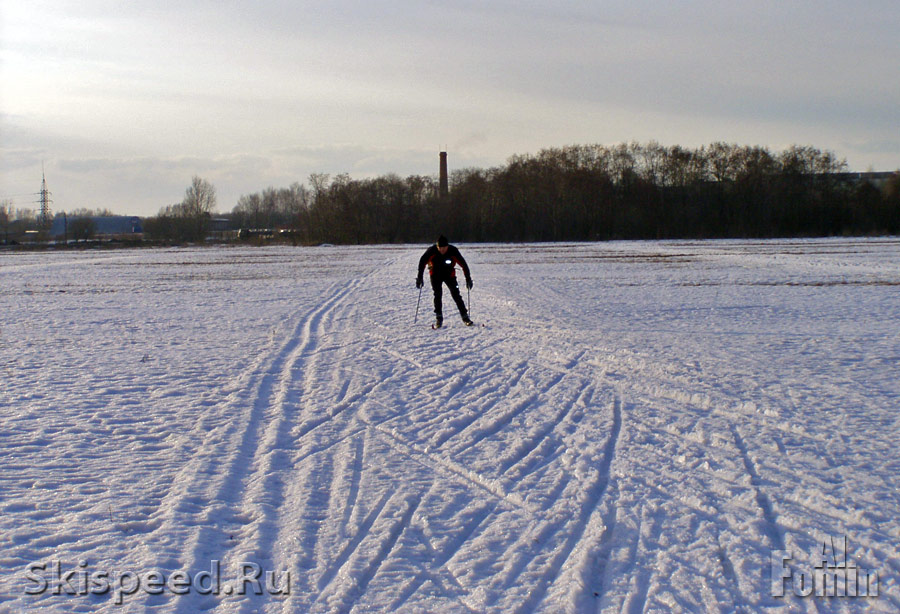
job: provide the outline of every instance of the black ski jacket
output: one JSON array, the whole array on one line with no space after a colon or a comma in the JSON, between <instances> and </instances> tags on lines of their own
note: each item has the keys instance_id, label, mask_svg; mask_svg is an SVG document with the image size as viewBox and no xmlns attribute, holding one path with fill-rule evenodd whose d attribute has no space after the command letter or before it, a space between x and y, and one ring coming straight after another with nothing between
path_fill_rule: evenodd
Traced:
<instances>
[{"instance_id":1,"label":"black ski jacket","mask_svg":"<svg viewBox=\"0 0 900 614\"><path fill-rule=\"evenodd\" d=\"M458 264L462 269L467 281L471 279L469 268L465 260L457 248L453 245L449 245L446 254L441 255L436 244L430 246L421 257L418 266L418 278L423 277L423 272L426 266L429 268L429 272L431 276L443 280L454 278L456 274L455 267Z\"/></svg>"}]
</instances>

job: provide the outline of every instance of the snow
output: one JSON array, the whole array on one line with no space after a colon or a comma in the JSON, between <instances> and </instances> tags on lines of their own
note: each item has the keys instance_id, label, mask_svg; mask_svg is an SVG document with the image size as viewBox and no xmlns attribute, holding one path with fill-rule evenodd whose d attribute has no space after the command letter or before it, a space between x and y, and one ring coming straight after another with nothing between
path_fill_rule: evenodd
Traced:
<instances>
[{"instance_id":1,"label":"snow","mask_svg":"<svg viewBox=\"0 0 900 614\"><path fill-rule=\"evenodd\" d=\"M430 296L426 287L415 326L415 264L425 247L197 248L0 254L0 612L698 612L893 612L900 609L900 520L899 463L900 239L833 239L794 241L631 242L535 245L461 245L476 282L470 298L475 327L464 327L445 296L445 329L430 330ZM813 573L816 553L832 540L847 545L846 559L877 574L877 597L798 596L789 578L782 598L772 595L773 556L789 552L788 574ZM270 591L238 595L243 562L272 573Z\"/></svg>"}]
</instances>

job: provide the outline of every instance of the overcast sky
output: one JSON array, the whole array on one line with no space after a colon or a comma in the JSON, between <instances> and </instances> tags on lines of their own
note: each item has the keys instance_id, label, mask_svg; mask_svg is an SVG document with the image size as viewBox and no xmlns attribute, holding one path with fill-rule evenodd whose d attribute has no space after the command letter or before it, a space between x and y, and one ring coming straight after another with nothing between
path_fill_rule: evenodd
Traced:
<instances>
[{"instance_id":1,"label":"overcast sky","mask_svg":"<svg viewBox=\"0 0 900 614\"><path fill-rule=\"evenodd\" d=\"M792 144L810 144L846 158L851 170L895 170L900 161L900 1L866 0L856 3L821 0L748 0L484 1L428 0L307 2L288 0L1 0L0 11L0 198L32 208L44 163L54 211L106 207L118 213L149 215L181 200L194 174L216 185L219 211L230 211L241 195L306 181L310 173L349 173L354 179L391 173L437 175L439 150L448 150L450 168L500 166L511 156L571 144L655 141L692 147L722 141L780 149Z\"/></svg>"}]
</instances>

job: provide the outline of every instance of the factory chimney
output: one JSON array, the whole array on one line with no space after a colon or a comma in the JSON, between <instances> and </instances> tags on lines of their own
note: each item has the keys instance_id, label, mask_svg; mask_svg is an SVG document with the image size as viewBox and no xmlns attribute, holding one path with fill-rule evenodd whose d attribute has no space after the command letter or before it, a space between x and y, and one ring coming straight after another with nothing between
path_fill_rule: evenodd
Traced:
<instances>
[{"instance_id":1,"label":"factory chimney","mask_svg":"<svg viewBox=\"0 0 900 614\"><path fill-rule=\"evenodd\" d=\"M439 196L443 198L447 197L449 193L449 185L447 161L447 151L440 151L440 163L439 186Z\"/></svg>"}]
</instances>

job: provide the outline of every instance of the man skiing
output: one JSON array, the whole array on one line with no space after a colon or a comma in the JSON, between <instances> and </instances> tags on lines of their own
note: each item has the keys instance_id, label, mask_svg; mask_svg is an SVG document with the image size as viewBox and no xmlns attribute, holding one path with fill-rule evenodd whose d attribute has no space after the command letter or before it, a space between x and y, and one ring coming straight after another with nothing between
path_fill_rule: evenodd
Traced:
<instances>
[{"instance_id":1,"label":"man skiing","mask_svg":"<svg viewBox=\"0 0 900 614\"><path fill-rule=\"evenodd\" d=\"M435 328L440 328L443 322L442 305L442 285L446 284L458 308L464 324L469 326L473 324L468 315L467 308L461 296L456 277L456 264L460 265L465 276L467 289L471 289L473 285L469 268L464 258L456 247L449 244L447 238L441 235L435 244L430 246L421 257L418 266L418 272L416 280L416 286L419 290L424 286L423 275L425 267L429 268L430 278L434 296Z\"/></svg>"}]
</instances>

